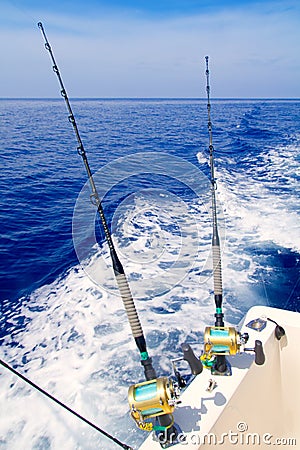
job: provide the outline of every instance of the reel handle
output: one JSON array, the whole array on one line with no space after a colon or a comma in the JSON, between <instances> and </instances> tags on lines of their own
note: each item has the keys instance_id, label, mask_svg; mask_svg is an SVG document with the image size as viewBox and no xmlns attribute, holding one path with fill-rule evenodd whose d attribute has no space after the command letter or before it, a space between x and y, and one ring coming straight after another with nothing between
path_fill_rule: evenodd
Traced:
<instances>
[{"instance_id":1,"label":"reel handle","mask_svg":"<svg viewBox=\"0 0 300 450\"><path fill-rule=\"evenodd\" d=\"M263 365L265 361L265 354L264 354L262 342L259 340L255 340L255 345L254 349L255 355L255 363L258 365Z\"/></svg>"},{"instance_id":2,"label":"reel handle","mask_svg":"<svg viewBox=\"0 0 300 450\"><path fill-rule=\"evenodd\" d=\"M195 355L192 349L189 344L185 343L184 342L181 346L183 353L183 359L188 362L189 365L191 369L191 371L193 375L197 375L201 373L203 369L203 366L201 361Z\"/></svg>"}]
</instances>

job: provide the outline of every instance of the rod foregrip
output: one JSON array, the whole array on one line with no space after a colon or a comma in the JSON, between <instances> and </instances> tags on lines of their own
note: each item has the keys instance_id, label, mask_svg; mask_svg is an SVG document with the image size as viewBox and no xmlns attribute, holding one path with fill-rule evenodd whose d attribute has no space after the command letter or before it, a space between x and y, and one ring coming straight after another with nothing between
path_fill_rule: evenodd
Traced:
<instances>
[{"instance_id":1,"label":"rod foregrip","mask_svg":"<svg viewBox=\"0 0 300 450\"><path fill-rule=\"evenodd\" d=\"M116 279L121 297L123 302L132 332L134 338L138 338L143 336L143 332L134 303L130 289L125 274L116 275Z\"/></svg>"},{"instance_id":2,"label":"rod foregrip","mask_svg":"<svg viewBox=\"0 0 300 450\"><path fill-rule=\"evenodd\" d=\"M212 246L213 266L213 270L214 290L214 294L217 295L222 295L222 276L221 261L221 257L220 246L216 246L214 245Z\"/></svg>"}]
</instances>

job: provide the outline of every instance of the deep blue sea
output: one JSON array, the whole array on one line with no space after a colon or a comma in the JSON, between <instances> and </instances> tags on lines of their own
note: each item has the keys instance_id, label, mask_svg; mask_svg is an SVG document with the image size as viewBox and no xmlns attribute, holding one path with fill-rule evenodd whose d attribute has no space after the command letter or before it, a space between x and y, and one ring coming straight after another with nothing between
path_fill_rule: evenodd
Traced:
<instances>
[{"instance_id":1,"label":"deep blue sea","mask_svg":"<svg viewBox=\"0 0 300 450\"><path fill-rule=\"evenodd\" d=\"M116 288L103 233L90 200L86 175L63 100L17 100L0 100L0 132L1 154L0 195L1 357L88 417L129 444L137 445L142 437L129 418L126 398L128 385L143 378L132 338ZM213 323L214 308L212 290L210 241L211 237L207 115L206 100L176 99L93 100L73 99L71 103L117 250L126 270L154 362L162 375L171 372L169 358L178 356L180 345L185 339L200 341L205 326ZM219 224L221 234L225 319L229 324L237 324L249 307L258 303L299 312L299 261L300 243L299 222L300 100L212 100L212 116L216 171ZM112 449L118 447L58 409L1 368L0 400L6 411L0 415L0 449Z\"/></svg>"}]
</instances>

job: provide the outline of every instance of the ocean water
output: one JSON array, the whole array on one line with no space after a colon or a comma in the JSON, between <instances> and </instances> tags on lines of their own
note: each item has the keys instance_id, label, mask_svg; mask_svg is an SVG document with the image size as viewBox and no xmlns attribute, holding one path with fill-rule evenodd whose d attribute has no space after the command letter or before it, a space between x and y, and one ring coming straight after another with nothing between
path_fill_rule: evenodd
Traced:
<instances>
[{"instance_id":1,"label":"ocean water","mask_svg":"<svg viewBox=\"0 0 300 450\"><path fill-rule=\"evenodd\" d=\"M127 390L130 384L144 380L139 358L116 286L102 229L89 198L89 191L83 164L76 151L76 141L62 100L0 100L0 139L2 153L0 179L1 250L0 254L1 290L1 358L45 389L112 434L136 448L145 436L128 417ZM200 354L204 327L214 322L213 285L211 274L211 229L206 101L200 100L73 100L72 105L115 244L127 274L153 361L159 375L169 375L171 370L170 359L180 355L180 344L187 339L194 342L194 350ZM299 254L300 248L299 215L300 101L278 100L212 100L212 114L216 167L219 226L221 235L225 318L228 324L237 324L250 306L259 304L299 311ZM64 450L115 449L116 445L82 423L0 367L0 449Z\"/></svg>"}]
</instances>

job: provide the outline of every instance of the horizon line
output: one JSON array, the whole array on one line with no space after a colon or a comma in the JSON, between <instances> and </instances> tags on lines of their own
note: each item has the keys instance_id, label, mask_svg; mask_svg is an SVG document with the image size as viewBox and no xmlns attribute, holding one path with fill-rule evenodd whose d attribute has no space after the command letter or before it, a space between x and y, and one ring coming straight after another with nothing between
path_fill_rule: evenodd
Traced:
<instances>
[{"instance_id":1,"label":"horizon line","mask_svg":"<svg viewBox=\"0 0 300 450\"><path fill-rule=\"evenodd\" d=\"M123 100L157 100L176 100L207 101L207 97L70 97L70 99L75 100ZM300 101L300 97L212 97L212 99L217 100L265 100L265 101L269 100ZM60 101L62 99L59 97L0 97L0 100L56 100Z\"/></svg>"}]
</instances>

